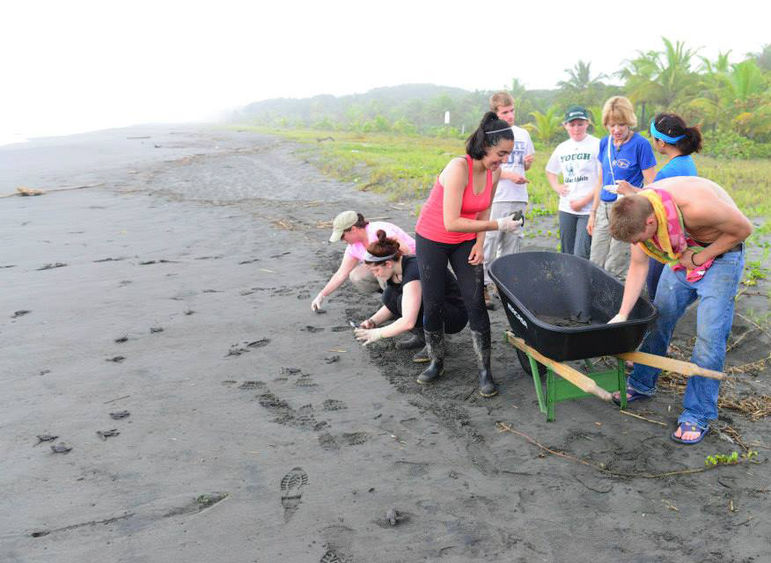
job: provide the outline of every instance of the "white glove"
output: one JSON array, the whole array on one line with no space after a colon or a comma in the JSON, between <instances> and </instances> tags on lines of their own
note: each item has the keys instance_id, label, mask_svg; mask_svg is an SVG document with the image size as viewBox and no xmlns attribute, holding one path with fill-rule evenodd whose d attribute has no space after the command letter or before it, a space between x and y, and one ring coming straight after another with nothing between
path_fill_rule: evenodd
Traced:
<instances>
[{"instance_id":1,"label":"white glove","mask_svg":"<svg viewBox=\"0 0 771 563\"><path fill-rule=\"evenodd\" d=\"M362 342L363 346L367 346L367 345L382 339L382 329L366 329L358 328L354 330L356 339L360 342Z\"/></svg>"},{"instance_id":2,"label":"white glove","mask_svg":"<svg viewBox=\"0 0 771 563\"><path fill-rule=\"evenodd\" d=\"M508 215L497 219L498 231L503 232L510 232L516 230L520 228L524 225L524 217L520 211L511 215Z\"/></svg>"},{"instance_id":3,"label":"white glove","mask_svg":"<svg viewBox=\"0 0 771 563\"><path fill-rule=\"evenodd\" d=\"M616 323L625 322L627 319L627 315L622 315L624 314L619 313L609 320L607 324L612 324Z\"/></svg>"},{"instance_id":4,"label":"white glove","mask_svg":"<svg viewBox=\"0 0 771 563\"><path fill-rule=\"evenodd\" d=\"M317 312L321 311L322 307L322 304L324 300L324 296L320 293L313 299L311 306L312 311Z\"/></svg>"}]
</instances>

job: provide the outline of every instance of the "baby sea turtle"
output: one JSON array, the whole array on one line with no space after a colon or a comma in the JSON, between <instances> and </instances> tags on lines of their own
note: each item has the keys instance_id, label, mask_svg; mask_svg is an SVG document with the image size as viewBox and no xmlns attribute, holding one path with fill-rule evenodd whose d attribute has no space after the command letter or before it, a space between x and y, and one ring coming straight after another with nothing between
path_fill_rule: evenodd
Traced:
<instances>
[{"instance_id":1,"label":"baby sea turtle","mask_svg":"<svg viewBox=\"0 0 771 563\"><path fill-rule=\"evenodd\" d=\"M99 437L103 440L106 440L107 438L116 436L120 434L120 432L116 429L109 429L111 430L98 431L96 432Z\"/></svg>"},{"instance_id":2,"label":"baby sea turtle","mask_svg":"<svg viewBox=\"0 0 771 563\"><path fill-rule=\"evenodd\" d=\"M60 436L48 434L41 434L36 436L38 440L38 442L34 445L36 446L43 442L53 441L54 440L58 438Z\"/></svg>"},{"instance_id":3,"label":"baby sea turtle","mask_svg":"<svg viewBox=\"0 0 771 563\"><path fill-rule=\"evenodd\" d=\"M390 508L386 513L386 519L391 526L396 526L398 522L399 516L397 511L394 508Z\"/></svg>"},{"instance_id":4,"label":"baby sea turtle","mask_svg":"<svg viewBox=\"0 0 771 563\"><path fill-rule=\"evenodd\" d=\"M109 413L110 417L113 419L117 420L125 418L129 416L130 416L130 412L126 410L122 410L124 411L118 411Z\"/></svg>"},{"instance_id":5,"label":"baby sea turtle","mask_svg":"<svg viewBox=\"0 0 771 563\"><path fill-rule=\"evenodd\" d=\"M68 446L62 442L59 443L54 445L50 446L53 453L60 453L65 454L71 451L72 447Z\"/></svg>"}]
</instances>

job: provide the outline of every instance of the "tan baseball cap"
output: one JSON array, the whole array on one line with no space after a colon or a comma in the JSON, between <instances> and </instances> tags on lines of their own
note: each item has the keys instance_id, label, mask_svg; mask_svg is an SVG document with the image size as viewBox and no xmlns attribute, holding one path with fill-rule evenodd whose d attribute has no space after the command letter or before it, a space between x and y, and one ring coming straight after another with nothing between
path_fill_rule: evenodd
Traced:
<instances>
[{"instance_id":1,"label":"tan baseball cap","mask_svg":"<svg viewBox=\"0 0 771 563\"><path fill-rule=\"evenodd\" d=\"M332 242L340 241L344 231L352 227L358 220L358 213L354 211L350 210L341 213L336 216L333 221L333 230L329 241Z\"/></svg>"}]
</instances>

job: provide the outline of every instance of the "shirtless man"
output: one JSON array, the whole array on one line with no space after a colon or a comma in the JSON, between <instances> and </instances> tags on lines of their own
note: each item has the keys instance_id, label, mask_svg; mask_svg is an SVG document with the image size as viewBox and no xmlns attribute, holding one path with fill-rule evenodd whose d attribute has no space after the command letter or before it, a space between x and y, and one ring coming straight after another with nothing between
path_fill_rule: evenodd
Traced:
<instances>
[{"instance_id":1,"label":"shirtless man","mask_svg":"<svg viewBox=\"0 0 771 563\"><path fill-rule=\"evenodd\" d=\"M654 303L659 310L659 317L641 345L640 351L665 356L675 325L689 305L699 298L698 310L697 339L690 361L704 368L722 371L727 341L733 322L734 301L744 264L744 240L752 233L752 225L723 188L711 181L697 177L673 177L651 184L648 189L620 199L611 210L610 229L613 238L632 243L631 258L619 313L609 322L624 322L638 299L645 282L649 264L648 255L672 266L664 269ZM719 381L695 376L689 377L683 401L684 410L678 419L678 427L670 437L677 442L691 445L700 442L709 430L709 420L716 419ZM655 394L658 369L636 364L627 381L627 402L648 398ZM685 233L678 227L677 208L681 215ZM664 239L669 239L673 250L666 251ZM658 230L661 223L665 232Z\"/></svg>"}]
</instances>

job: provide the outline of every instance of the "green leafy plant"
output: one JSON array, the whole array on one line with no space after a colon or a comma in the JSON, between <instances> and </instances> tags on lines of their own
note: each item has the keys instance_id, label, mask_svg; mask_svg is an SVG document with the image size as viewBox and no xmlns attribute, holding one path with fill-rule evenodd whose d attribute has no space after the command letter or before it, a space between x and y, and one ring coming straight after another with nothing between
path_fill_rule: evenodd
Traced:
<instances>
[{"instance_id":1,"label":"green leafy plant","mask_svg":"<svg viewBox=\"0 0 771 563\"><path fill-rule=\"evenodd\" d=\"M762 259L758 260L748 261L745 268L746 276L742 283L744 286L756 286L759 280L767 279L768 268L763 267L763 263L768 261L769 249L764 248Z\"/></svg>"},{"instance_id":2,"label":"green leafy plant","mask_svg":"<svg viewBox=\"0 0 771 563\"><path fill-rule=\"evenodd\" d=\"M705 465L711 467L723 464L728 465L734 465L739 463L751 461L757 459L758 455L758 452L754 450L749 450L741 455L736 451L734 451L730 454L716 454L707 456L705 460Z\"/></svg>"}]
</instances>

